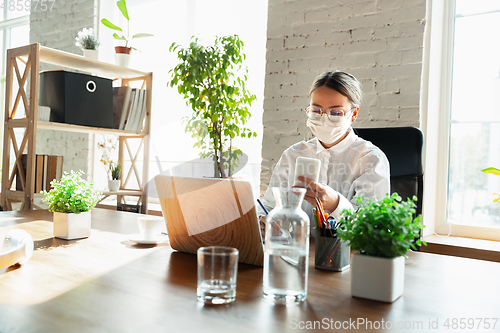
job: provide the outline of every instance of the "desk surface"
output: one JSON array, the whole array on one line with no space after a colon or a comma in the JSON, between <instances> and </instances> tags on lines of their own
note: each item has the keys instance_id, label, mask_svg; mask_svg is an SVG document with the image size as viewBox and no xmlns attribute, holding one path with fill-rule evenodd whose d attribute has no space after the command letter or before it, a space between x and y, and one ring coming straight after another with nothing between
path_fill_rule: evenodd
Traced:
<instances>
[{"instance_id":1,"label":"desk surface","mask_svg":"<svg viewBox=\"0 0 500 333\"><path fill-rule=\"evenodd\" d=\"M129 235L138 233L137 214L96 209L92 213L92 233L90 238L76 241L57 240L51 237L52 214L45 211L0 213L0 237L13 228L21 228L30 232L35 240L35 251L32 259L21 267L0 270L0 332L196 332L294 332L314 323L318 330L328 328L341 331L370 331L362 320L371 321L373 325L385 325L387 332L479 332L500 332L500 322L490 319L490 329L485 329L484 318L500 318L500 263L411 252L406 262L404 295L392 304L353 298L350 294L350 270L338 273L315 270L311 259L309 269L308 300L301 305L287 306L270 304L262 298L262 268L240 264L238 271L236 301L230 305L216 306L204 306L196 301L196 259L194 255L175 252L167 245L150 247L132 245L126 241ZM458 330L461 317L474 320L474 325L484 329ZM457 330L453 330L453 318L457 318ZM444 325L449 318L449 331ZM393 327L387 330L388 320Z\"/></svg>"}]
</instances>

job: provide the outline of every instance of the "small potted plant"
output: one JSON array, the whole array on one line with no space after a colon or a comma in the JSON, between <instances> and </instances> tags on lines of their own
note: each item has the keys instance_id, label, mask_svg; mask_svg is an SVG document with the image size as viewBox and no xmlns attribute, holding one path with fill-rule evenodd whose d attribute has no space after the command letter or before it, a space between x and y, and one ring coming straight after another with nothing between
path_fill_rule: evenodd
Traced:
<instances>
[{"instance_id":1,"label":"small potted plant","mask_svg":"<svg viewBox=\"0 0 500 333\"><path fill-rule=\"evenodd\" d=\"M351 292L353 296L387 302L393 302L402 295L404 284L405 253L411 248L416 249L414 242L423 226L421 222L421 216L414 217L417 199L415 196L405 202L396 192L379 201L373 198L355 197L360 206L356 212L349 210L343 210L341 222L342 227L337 230L339 237L344 240L349 242L352 249L360 251L353 255L351 266ZM418 239L416 245L426 244Z\"/></svg>"},{"instance_id":2,"label":"small potted plant","mask_svg":"<svg viewBox=\"0 0 500 333\"><path fill-rule=\"evenodd\" d=\"M78 36L75 39L75 45L84 51L84 56L98 61L98 49L100 45L99 41L95 35L92 28L84 28L82 31L78 32Z\"/></svg>"},{"instance_id":3,"label":"small potted plant","mask_svg":"<svg viewBox=\"0 0 500 333\"><path fill-rule=\"evenodd\" d=\"M108 181L108 186L110 192L118 191L120 187L120 176L122 169L122 160L117 163L111 161L110 163L109 161L109 172L110 178Z\"/></svg>"},{"instance_id":4,"label":"small potted plant","mask_svg":"<svg viewBox=\"0 0 500 333\"><path fill-rule=\"evenodd\" d=\"M42 191L45 200L49 207L49 211L53 212L54 237L69 240L89 237L91 226L91 209L95 207L100 198L102 193L94 187L93 181L88 182L81 178L83 171L73 172L69 173L64 173L59 182L55 180L51 181L52 189L48 192Z\"/></svg>"},{"instance_id":5,"label":"small potted plant","mask_svg":"<svg viewBox=\"0 0 500 333\"><path fill-rule=\"evenodd\" d=\"M115 63L120 66L128 67L130 59L130 54L132 49L137 50L136 48L129 46L129 44L133 39L138 38L150 37L154 35L147 33L141 33L135 34L130 37L130 21L128 12L126 2L125 0L121 0L116 2L117 6L125 19L127 20L126 34L124 34L123 29L116 25L112 23L107 19L102 19L101 22L102 24L111 29L121 32L123 34L114 33L113 37L118 40L125 40L125 46L115 46Z\"/></svg>"}]
</instances>

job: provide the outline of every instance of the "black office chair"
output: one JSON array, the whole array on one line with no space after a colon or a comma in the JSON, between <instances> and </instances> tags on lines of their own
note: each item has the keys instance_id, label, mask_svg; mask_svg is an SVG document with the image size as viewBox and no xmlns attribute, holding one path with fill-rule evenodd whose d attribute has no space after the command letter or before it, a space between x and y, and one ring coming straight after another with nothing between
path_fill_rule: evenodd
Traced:
<instances>
[{"instance_id":1,"label":"black office chair","mask_svg":"<svg viewBox=\"0 0 500 333\"><path fill-rule=\"evenodd\" d=\"M390 165L390 173L391 193L397 192L404 200L411 198L416 195L418 199L416 211L416 216L422 213L423 183L423 168L422 164L423 134L420 129L413 127L393 127L391 128L362 128L354 129L355 133L360 137L371 142L382 150L388 158Z\"/></svg>"}]
</instances>

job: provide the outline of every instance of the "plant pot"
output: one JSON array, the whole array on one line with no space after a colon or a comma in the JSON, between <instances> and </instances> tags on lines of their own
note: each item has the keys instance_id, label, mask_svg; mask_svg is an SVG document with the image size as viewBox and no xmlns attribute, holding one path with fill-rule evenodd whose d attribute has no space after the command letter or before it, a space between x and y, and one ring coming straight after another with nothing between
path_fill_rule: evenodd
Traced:
<instances>
[{"instance_id":1,"label":"plant pot","mask_svg":"<svg viewBox=\"0 0 500 333\"><path fill-rule=\"evenodd\" d=\"M116 65L124 67L128 67L130 62L130 58L131 48L128 47L118 46L114 48L116 52L115 55L115 63Z\"/></svg>"},{"instance_id":2,"label":"plant pot","mask_svg":"<svg viewBox=\"0 0 500 333\"><path fill-rule=\"evenodd\" d=\"M114 192L114 191L118 191L120 187L120 181L119 179L117 180L108 180L108 187L109 191Z\"/></svg>"},{"instance_id":3,"label":"plant pot","mask_svg":"<svg viewBox=\"0 0 500 333\"><path fill-rule=\"evenodd\" d=\"M91 212L89 211L78 214L70 213L64 213L54 212L53 218L54 230L54 237L68 240L86 238L90 236L91 224Z\"/></svg>"},{"instance_id":4,"label":"plant pot","mask_svg":"<svg viewBox=\"0 0 500 333\"><path fill-rule=\"evenodd\" d=\"M98 60L98 51L96 50L85 49L84 52L84 57L90 58L91 59Z\"/></svg>"},{"instance_id":5,"label":"plant pot","mask_svg":"<svg viewBox=\"0 0 500 333\"><path fill-rule=\"evenodd\" d=\"M351 292L352 296L375 300L385 302L393 302L403 294L404 286L404 275L405 257L387 258L373 257L356 253L352 256L351 271Z\"/></svg>"}]
</instances>

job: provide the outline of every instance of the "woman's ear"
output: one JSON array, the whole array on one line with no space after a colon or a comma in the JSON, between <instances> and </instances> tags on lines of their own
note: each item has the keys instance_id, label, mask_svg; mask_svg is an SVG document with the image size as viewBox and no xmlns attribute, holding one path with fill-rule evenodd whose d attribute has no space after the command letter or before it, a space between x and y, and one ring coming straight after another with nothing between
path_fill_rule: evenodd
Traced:
<instances>
[{"instance_id":1,"label":"woman's ear","mask_svg":"<svg viewBox=\"0 0 500 333\"><path fill-rule=\"evenodd\" d=\"M360 107L356 107L352 114L351 118L351 122L354 122L356 119L358 114L359 108Z\"/></svg>"}]
</instances>

